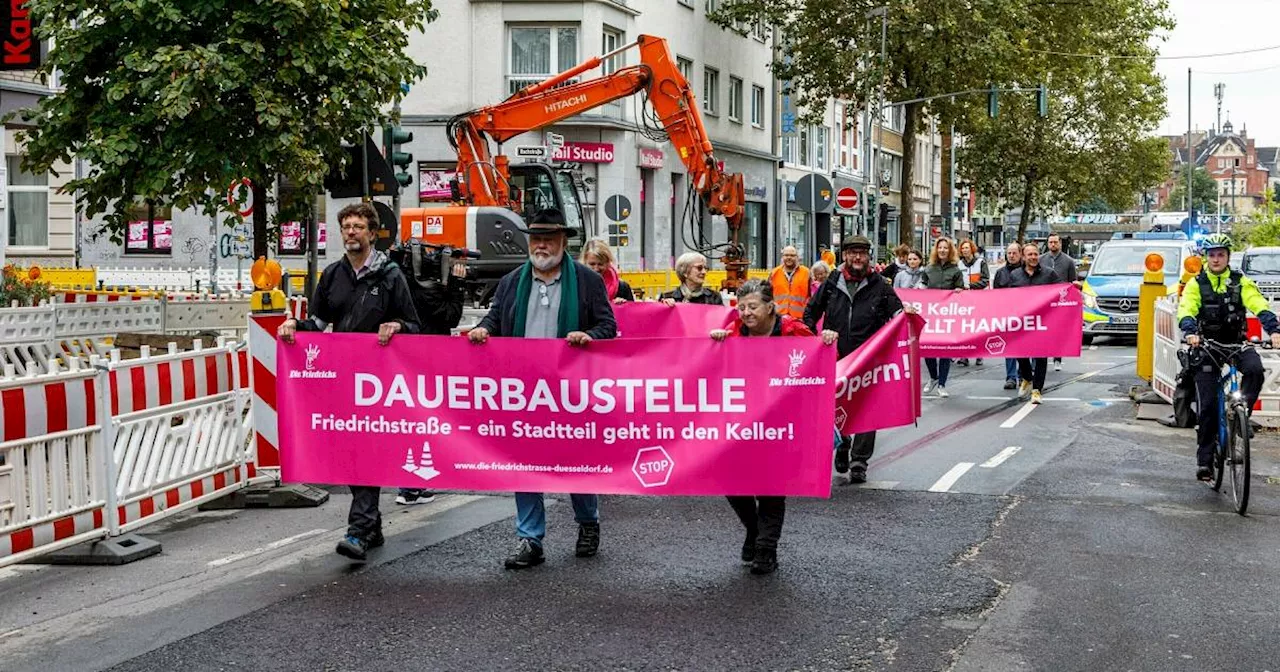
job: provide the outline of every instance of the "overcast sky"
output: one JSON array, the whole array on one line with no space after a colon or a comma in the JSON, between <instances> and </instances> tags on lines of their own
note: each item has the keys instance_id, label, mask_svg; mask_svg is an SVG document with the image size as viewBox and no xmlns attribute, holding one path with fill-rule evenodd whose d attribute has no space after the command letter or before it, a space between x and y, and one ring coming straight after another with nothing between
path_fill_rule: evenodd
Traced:
<instances>
[{"instance_id":1,"label":"overcast sky","mask_svg":"<svg viewBox=\"0 0 1280 672\"><path fill-rule=\"evenodd\" d=\"M1222 108L1224 121L1230 119L1237 133L1246 125L1250 137L1255 138L1258 146L1280 146L1280 48L1258 53L1219 57L1157 61L1157 68L1165 79L1168 101L1167 115L1160 128L1161 134L1185 133L1188 125L1187 94L1187 68L1192 68L1192 127L1205 130L1216 121L1216 101L1213 94L1215 82L1226 84ZM1280 45L1280 0L1167 0L1178 25L1158 47L1162 57L1219 53Z\"/></svg>"}]
</instances>

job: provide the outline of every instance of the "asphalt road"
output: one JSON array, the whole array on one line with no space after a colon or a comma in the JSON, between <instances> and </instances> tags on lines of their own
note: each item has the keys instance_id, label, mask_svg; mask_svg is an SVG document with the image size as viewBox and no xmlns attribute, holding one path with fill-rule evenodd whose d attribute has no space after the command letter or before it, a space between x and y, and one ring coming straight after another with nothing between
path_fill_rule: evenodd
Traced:
<instances>
[{"instance_id":1,"label":"asphalt road","mask_svg":"<svg viewBox=\"0 0 1280 672\"><path fill-rule=\"evenodd\" d=\"M882 432L866 486L835 485L831 500L790 499L776 575L751 577L737 560L741 528L723 499L610 497L602 503L603 547L598 558L573 558L574 524L566 502L551 507L547 564L524 573L505 572L500 563L513 541L510 498L454 495L408 510L384 498L390 542L367 567L354 567L332 553L347 501L339 495L318 510L196 513L146 530L165 545L164 555L119 568L24 567L0 571L0 669L9 670L820 670L1280 670L1277 606L1280 602L1280 498L1266 476L1280 472L1280 437L1264 432L1255 443L1254 503L1247 519L1231 514L1226 498L1195 482L1192 433L1137 420L1125 393L1133 382L1133 347L1102 342L1050 376L1045 404L1032 408L1001 389L1003 362L953 370L950 399L927 399L920 425Z\"/></svg>"}]
</instances>

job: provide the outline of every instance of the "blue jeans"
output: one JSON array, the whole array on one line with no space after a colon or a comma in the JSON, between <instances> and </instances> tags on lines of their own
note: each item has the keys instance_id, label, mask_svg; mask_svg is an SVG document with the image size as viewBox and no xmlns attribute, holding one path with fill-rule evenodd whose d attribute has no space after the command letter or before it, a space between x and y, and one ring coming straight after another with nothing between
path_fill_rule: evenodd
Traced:
<instances>
[{"instance_id":1,"label":"blue jeans","mask_svg":"<svg viewBox=\"0 0 1280 672\"><path fill-rule=\"evenodd\" d=\"M1005 358L1005 364L1006 380L1011 380L1018 381L1018 373L1017 358Z\"/></svg>"},{"instance_id":2,"label":"blue jeans","mask_svg":"<svg viewBox=\"0 0 1280 672\"><path fill-rule=\"evenodd\" d=\"M515 497L517 513L516 524L517 536L522 539L528 539L541 546L546 530L546 519L543 493L526 493L516 492ZM598 513L599 499L597 495L570 494L576 521L580 524L598 522Z\"/></svg>"},{"instance_id":3,"label":"blue jeans","mask_svg":"<svg viewBox=\"0 0 1280 672\"><path fill-rule=\"evenodd\" d=\"M948 358L925 358L925 362L931 379L938 381L939 385L945 386L949 375L952 359Z\"/></svg>"}]
</instances>

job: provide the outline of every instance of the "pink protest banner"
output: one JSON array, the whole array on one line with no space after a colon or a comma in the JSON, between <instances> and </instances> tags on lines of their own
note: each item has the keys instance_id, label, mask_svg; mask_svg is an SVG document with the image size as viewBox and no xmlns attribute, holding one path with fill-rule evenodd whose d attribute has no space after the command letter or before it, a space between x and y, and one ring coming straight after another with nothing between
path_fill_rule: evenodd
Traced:
<instances>
[{"instance_id":1,"label":"pink protest banner","mask_svg":"<svg viewBox=\"0 0 1280 672\"><path fill-rule=\"evenodd\" d=\"M299 334L295 346L277 345L277 388L283 481L489 491L526 491L662 495L766 495L829 496L835 349L814 338L650 339L597 341L582 349L555 339L493 339L480 347L458 337L400 336L381 348L372 334Z\"/></svg>"},{"instance_id":2,"label":"pink protest banner","mask_svg":"<svg viewBox=\"0 0 1280 672\"><path fill-rule=\"evenodd\" d=\"M614 305L614 313L617 321L619 338L658 338L705 337L713 330L726 328L734 321L736 310L722 306L681 303L671 307L659 302L630 302Z\"/></svg>"},{"instance_id":3,"label":"pink protest banner","mask_svg":"<svg viewBox=\"0 0 1280 672\"><path fill-rule=\"evenodd\" d=\"M1082 338L1082 302L1079 290L1071 283L1041 286L990 290L949 291L945 290L897 290L902 302L914 305L926 321L920 340L920 356L950 358L981 357L1074 357L1080 355Z\"/></svg>"},{"instance_id":4,"label":"pink protest banner","mask_svg":"<svg viewBox=\"0 0 1280 672\"><path fill-rule=\"evenodd\" d=\"M911 424L921 415L921 396L920 377L917 373L919 362L919 335L926 322L920 316L900 313L862 345L836 364L836 428L842 435L846 435Z\"/></svg>"}]
</instances>

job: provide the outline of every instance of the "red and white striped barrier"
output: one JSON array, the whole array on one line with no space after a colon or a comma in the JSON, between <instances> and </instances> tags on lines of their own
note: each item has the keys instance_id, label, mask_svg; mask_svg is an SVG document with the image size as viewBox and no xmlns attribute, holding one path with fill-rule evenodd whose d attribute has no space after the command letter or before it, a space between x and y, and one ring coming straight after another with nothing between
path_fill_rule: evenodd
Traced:
<instances>
[{"instance_id":1,"label":"red and white striped barrier","mask_svg":"<svg viewBox=\"0 0 1280 672\"><path fill-rule=\"evenodd\" d=\"M285 321L286 315L278 313L255 314L249 316L248 345L251 362L251 416L258 469L271 469L277 478L280 464L279 453L278 418L276 396L276 335L279 325Z\"/></svg>"}]
</instances>

